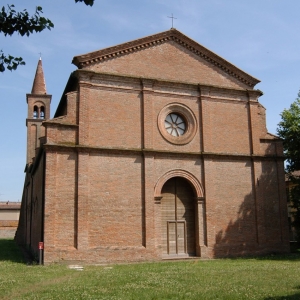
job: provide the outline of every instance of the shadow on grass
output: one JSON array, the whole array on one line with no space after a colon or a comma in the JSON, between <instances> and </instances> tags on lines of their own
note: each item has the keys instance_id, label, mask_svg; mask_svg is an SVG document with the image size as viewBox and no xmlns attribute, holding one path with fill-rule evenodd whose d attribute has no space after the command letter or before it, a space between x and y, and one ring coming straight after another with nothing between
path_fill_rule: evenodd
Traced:
<instances>
[{"instance_id":1,"label":"shadow on grass","mask_svg":"<svg viewBox=\"0 0 300 300\"><path fill-rule=\"evenodd\" d=\"M292 295L281 296L271 297L264 298L264 300L299 300L300 298L300 293L299 292Z\"/></svg>"},{"instance_id":2,"label":"shadow on grass","mask_svg":"<svg viewBox=\"0 0 300 300\"><path fill-rule=\"evenodd\" d=\"M228 257L222 259L241 260L239 259L246 260L248 259L251 260L255 259L253 260L270 261L300 261L300 252L297 252L293 253L288 253L284 254L280 253L276 253L264 255L257 256L255 255L249 255L233 257Z\"/></svg>"},{"instance_id":3,"label":"shadow on grass","mask_svg":"<svg viewBox=\"0 0 300 300\"><path fill-rule=\"evenodd\" d=\"M299 300L300 298L300 292L297 292L297 293L290 295L283 296L269 297L263 299L265 300ZM300 290L300 285L299 285L294 288Z\"/></svg>"},{"instance_id":4,"label":"shadow on grass","mask_svg":"<svg viewBox=\"0 0 300 300\"><path fill-rule=\"evenodd\" d=\"M283 261L300 261L300 253L290 253L288 254L271 254L264 256L259 257L255 257L255 259L260 260L266 260Z\"/></svg>"},{"instance_id":5,"label":"shadow on grass","mask_svg":"<svg viewBox=\"0 0 300 300\"><path fill-rule=\"evenodd\" d=\"M17 245L13 239L0 239L0 261L8 261L20 263L24 263L24 261L22 253L20 249Z\"/></svg>"}]
</instances>

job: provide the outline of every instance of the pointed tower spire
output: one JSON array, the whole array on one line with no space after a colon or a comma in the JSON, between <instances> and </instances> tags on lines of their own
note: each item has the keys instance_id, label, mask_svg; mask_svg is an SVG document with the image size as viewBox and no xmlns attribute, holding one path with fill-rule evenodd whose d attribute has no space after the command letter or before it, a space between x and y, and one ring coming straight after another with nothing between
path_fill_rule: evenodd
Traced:
<instances>
[{"instance_id":1,"label":"pointed tower spire","mask_svg":"<svg viewBox=\"0 0 300 300\"><path fill-rule=\"evenodd\" d=\"M33 159L36 155L37 151L41 145L40 140L41 137L45 136L45 127L41 125L44 121L50 118L50 111L51 95L47 94L45 81L41 57L38 62L38 63L34 80L31 93L26 95L28 109L28 113L26 121L27 131L27 164L33 163Z\"/></svg>"},{"instance_id":2,"label":"pointed tower spire","mask_svg":"<svg viewBox=\"0 0 300 300\"><path fill-rule=\"evenodd\" d=\"M38 62L38 63L34 80L32 88L31 94L35 94L42 95L47 94L46 87L46 86L43 69L42 65L42 61L41 56Z\"/></svg>"}]
</instances>

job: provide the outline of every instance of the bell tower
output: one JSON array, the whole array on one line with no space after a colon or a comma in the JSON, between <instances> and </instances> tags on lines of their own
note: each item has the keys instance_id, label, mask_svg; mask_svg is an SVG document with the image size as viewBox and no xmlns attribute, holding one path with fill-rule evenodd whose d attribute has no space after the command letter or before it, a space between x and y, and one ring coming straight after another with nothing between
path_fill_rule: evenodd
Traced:
<instances>
[{"instance_id":1,"label":"bell tower","mask_svg":"<svg viewBox=\"0 0 300 300\"><path fill-rule=\"evenodd\" d=\"M40 57L37 67L32 88L31 93L26 95L28 107L28 112L26 121L27 131L27 155L26 164L30 164L35 156L35 152L36 148L40 147L40 142L39 138L45 135L45 129L42 125L42 122L50 118L50 105L52 96L47 94L45 81L41 58Z\"/></svg>"}]
</instances>

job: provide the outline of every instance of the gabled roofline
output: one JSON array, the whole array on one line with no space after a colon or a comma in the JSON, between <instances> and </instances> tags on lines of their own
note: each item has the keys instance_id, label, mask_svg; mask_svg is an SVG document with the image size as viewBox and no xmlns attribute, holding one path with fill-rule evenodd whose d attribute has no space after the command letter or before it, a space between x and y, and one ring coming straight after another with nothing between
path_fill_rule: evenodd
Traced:
<instances>
[{"instance_id":1,"label":"gabled roofline","mask_svg":"<svg viewBox=\"0 0 300 300\"><path fill-rule=\"evenodd\" d=\"M72 63L80 69L85 68L86 66L101 62L111 59L129 54L138 51L169 41L173 41L179 44L203 59L209 62L219 68L226 73L252 88L260 81L240 69L226 60L199 44L176 29L172 28L172 29L153 35L121 44L85 54L76 56L73 58Z\"/></svg>"}]
</instances>

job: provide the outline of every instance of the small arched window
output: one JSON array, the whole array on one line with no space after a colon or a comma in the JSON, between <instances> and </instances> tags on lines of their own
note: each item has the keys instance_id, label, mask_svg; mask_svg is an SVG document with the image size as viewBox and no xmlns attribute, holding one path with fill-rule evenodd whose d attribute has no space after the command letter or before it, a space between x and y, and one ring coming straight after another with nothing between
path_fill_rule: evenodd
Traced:
<instances>
[{"instance_id":1,"label":"small arched window","mask_svg":"<svg viewBox=\"0 0 300 300\"><path fill-rule=\"evenodd\" d=\"M36 119L38 118L38 107L35 105L33 109L33 118Z\"/></svg>"},{"instance_id":2,"label":"small arched window","mask_svg":"<svg viewBox=\"0 0 300 300\"><path fill-rule=\"evenodd\" d=\"M40 109L40 118L43 119L45 118L45 115L44 106L41 106Z\"/></svg>"}]
</instances>

